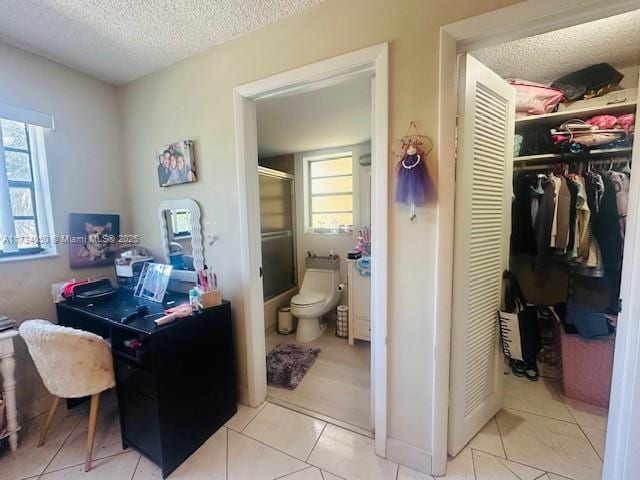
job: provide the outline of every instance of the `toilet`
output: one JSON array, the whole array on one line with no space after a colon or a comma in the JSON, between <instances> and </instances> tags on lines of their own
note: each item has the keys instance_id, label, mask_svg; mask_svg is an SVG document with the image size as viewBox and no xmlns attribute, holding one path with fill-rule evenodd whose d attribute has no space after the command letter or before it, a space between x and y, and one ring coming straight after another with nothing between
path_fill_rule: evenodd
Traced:
<instances>
[{"instance_id":1,"label":"toilet","mask_svg":"<svg viewBox=\"0 0 640 480\"><path fill-rule=\"evenodd\" d=\"M321 317L336 307L340 298L338 287L340 283L340 269L307 268L304 276L300 293L292 297L290 305L292 315L298 319L296 338L297 342L311 342L320 337L326 328L326 324L321 323Z\"/></svg>"}]
</instances>

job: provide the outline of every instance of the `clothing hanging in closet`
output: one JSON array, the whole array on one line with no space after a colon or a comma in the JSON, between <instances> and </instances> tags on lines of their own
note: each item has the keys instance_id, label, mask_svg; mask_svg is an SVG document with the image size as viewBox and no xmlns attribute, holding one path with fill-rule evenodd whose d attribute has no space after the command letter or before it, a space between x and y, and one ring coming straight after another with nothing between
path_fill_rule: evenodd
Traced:
<instances>
[{"instance_id":1,"label":"clothing hanging in closet","mask_svg":"<svg viewBox=\"0 0 640 480\"><path fill-rule=\"evenodd\" d=\"M535 173L523 171L514 176L514 198L512 212L512 231L511 244L512 254L528 254L534 256L536 266L542 266L551 258L564 261L577 268L579 274L601 278L605 273L617 276L621 267L628 198L630 170L616 171L611 168L597 171L589 168L585 174L563 172Z\"/></svg>"}]
</instances>

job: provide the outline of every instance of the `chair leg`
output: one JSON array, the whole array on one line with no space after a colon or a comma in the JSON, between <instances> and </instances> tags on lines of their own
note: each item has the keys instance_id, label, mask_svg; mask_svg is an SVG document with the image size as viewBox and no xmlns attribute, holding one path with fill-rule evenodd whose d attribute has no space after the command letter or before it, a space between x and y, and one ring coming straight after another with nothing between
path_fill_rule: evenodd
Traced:
<instances>
[{"instance_id":1,"label":"chair leg","mask_svg":"<svg viewBox=\"0 0 640 480\"><path fill-rule=\"evenodd\" d=\"M100 393L91 396L90 413L89 420L88 433L86 454L85 467L85 472L89 471L91 467L91 462L92 454L94 443L96 427L98 415L100 398Z\"/></svg>"},{"instance_id":2,"label":"chair leg","mask_svg":"<svg viewBox=\"0 0 640 480\"><path fill-rule=\"evenodd\" d=\"M39 440L37 445L38 447L42 446L45 442L46 436L51 425L54 415L59 404L60 398L54 395L53 401L47 416L46 422L41 432Z\"/></svg>"}]
</instances>

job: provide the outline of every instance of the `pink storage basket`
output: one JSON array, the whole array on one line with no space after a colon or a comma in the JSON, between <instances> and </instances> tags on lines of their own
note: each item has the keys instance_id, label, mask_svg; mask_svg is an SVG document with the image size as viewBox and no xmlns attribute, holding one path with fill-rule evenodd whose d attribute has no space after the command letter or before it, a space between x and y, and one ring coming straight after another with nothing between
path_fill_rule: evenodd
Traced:
<instances>
[{"instance_id":1,"label":"pink storage basket","mask_svg":"<svg viewBox=\"0 0 640 480\"><path fill-rule=\"evenodd\" d=\"M556 332L559 343L562 372L562 383L565 396L594 405L607 408L609 404L614 354L615 334L606 339L592 340L585 339L576 334L567 334L558 322Z\"/></svg>"}]
</instances>

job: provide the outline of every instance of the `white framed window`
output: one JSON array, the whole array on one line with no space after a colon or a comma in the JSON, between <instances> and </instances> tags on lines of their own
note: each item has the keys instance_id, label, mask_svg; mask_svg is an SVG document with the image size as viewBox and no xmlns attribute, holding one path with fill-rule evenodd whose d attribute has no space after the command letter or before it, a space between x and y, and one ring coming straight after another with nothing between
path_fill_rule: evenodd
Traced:
<instances>
[{"instance_id":1,"label":"white framed window","mask_svg":"<svg viewBox=\"0 0 640 480\"><path fill-rule=\"evenodd\" d=\"M0 117L0 261L6 258L55 253L56 249L53 240L51 205L49 193L44 146L44 128L21 121Z\"/></svg>"},{"instance_id":2,"label":"white framed window","mask_svg":"<svg viewBox=\"0 0 640 480\"><path fill-rule=\"evenodd\" d=\"M349 234L353 231L354 219L354 183L353 160L352 152L348 151L325 155L303 158L305 185L305 225L307 233L324 234Z\"/></svg>"}]
</instances>

